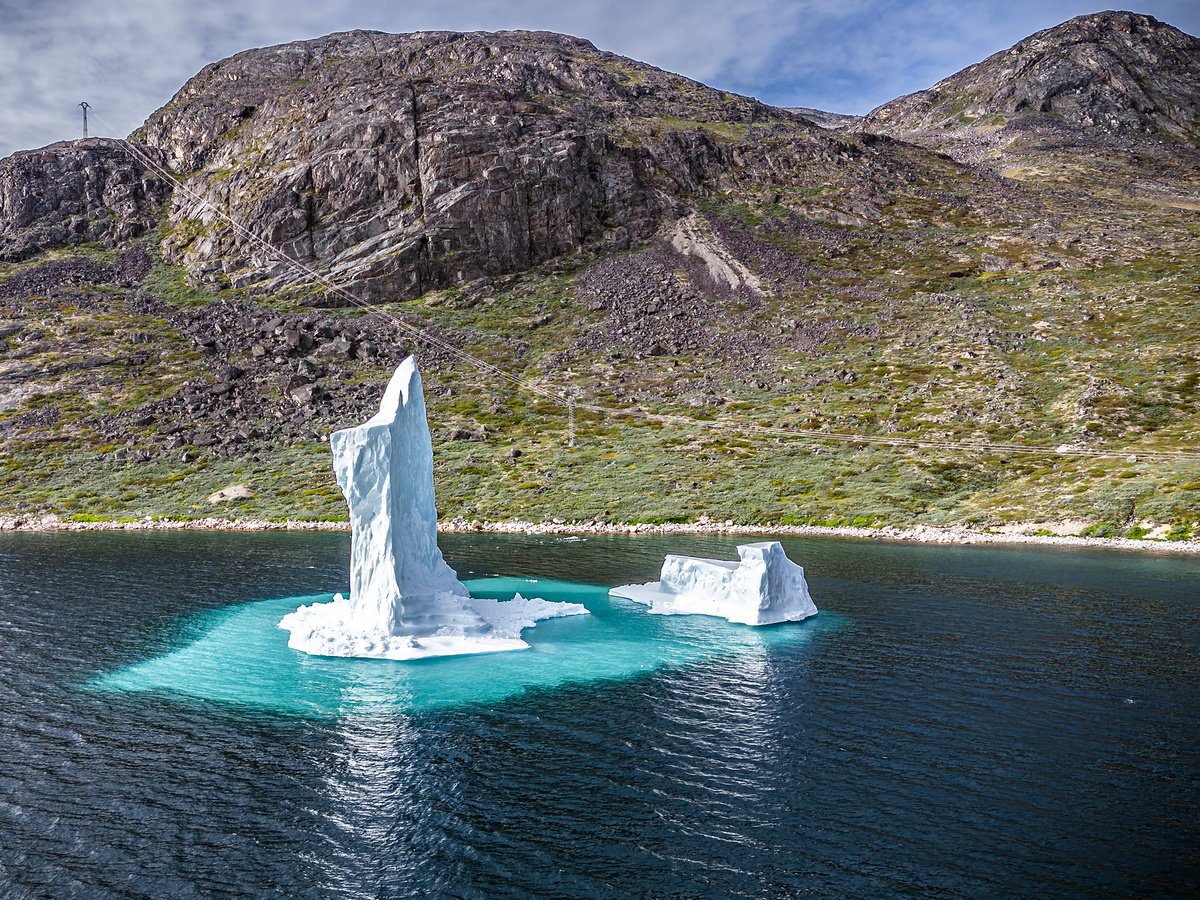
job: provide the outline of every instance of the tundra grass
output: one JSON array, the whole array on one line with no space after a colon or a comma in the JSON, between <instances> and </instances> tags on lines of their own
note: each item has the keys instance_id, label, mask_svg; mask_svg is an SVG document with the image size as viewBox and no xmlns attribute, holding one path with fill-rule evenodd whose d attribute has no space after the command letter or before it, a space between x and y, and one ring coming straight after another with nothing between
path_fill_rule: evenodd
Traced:
<instances>
[{"instance_id":1,"label":"tundra grass","mask_svg":"<svg viewBox=\"0 0 1200 900\"><path fill-rule=\"evenodd\" d=\"M1010 522L1077 518L1127 529L1141 520L1193 528L1200 520L1200 466L1194 462L1149 462L1138 451L1200 448L1200 344L1195 327L1200 273L1195 216L1164 224L1158 245L1143 236L1100 258L1068 218L1053 243L1034 238L1019 210L1000 223L937 198L899 194L889 219L864 225L823 224L844 236L845 252L777 227L791 213L773 200L704 203L704 214L723 216L793 254L809 267L803 283L777 285L747 321L772 339L752 358L725 358L718 327L713 347L686 356L625 359L573 352L581 337L607 320L575 294L575 275L542 273L498 280L489 290L466 286L383 308L455 334L469 351L529 381L576 390L581 403L683 416L694 423L663 424L579 409L576 447L566 447L565 408L493 383L462 364L426 370L440 512L445 517L593 520L610 522L728 520L741 524ZM338 519L346 515L323 442L250 442L228 459L212 448L185 447L131 463L90 422L168 396L189 380L211 378L213 365L162 321L72 303L69 290L51 304L37 299L2 312L27 328L0 356L1 385L35 383L39 391L0 408L0 512L119 518L225 516ZM863 446L744 433L739 424L885 436L1107 448L1117 455L1103 459ZM302 309L293 295L207 294L159 258L141 290L179 307L200 308L220 296L279 309ZM207 497L232 483L248 485L254 497L214 504ZM342 374L348 381L382 381L387 371L375 364ZM798 327L819 329L822 339L801 346L786 339ZM19 424L25 414L56 410L51 424ZM0 279L64 253L0 269ZM139 426L134 440L153 437L162 422ZM804 199L815 201L846 186L827 184ZM83 253L111 262L113 252L85 247ZM138 367L127 360L146 347L154 352ZM350 308L328 314L349 319L366 313Z\"/></svg>"}]
</instances>

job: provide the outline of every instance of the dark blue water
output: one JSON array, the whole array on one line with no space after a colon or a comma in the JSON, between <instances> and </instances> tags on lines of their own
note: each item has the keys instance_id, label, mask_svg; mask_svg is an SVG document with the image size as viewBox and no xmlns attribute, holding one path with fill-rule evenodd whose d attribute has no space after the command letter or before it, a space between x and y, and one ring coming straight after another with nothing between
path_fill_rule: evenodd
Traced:
<instances>
[{"instance_id":1,"label":"dark blue water","mask_svg":"<svg viewBox=\"0 0 1200 900\"><path fill-rule=\"evenodd\" d=\"M1200 560L1078 551L937 548L827 541L786 541L790 555L805 565L822 615L793 629L758 632L696 617L650 618L583 589L594 616L539 625L528 659L488 671L485 656L440 671L437 664L353 663L350 673L283 658L252 621L263 600L343 591L349 541L341 535L79 534L0 537L0 895L41 897L762 896L1193 895L1200 880ZM652 578L665 551L727 556L735 541L711 538L558 540L445 537L446 556L464 577L525 576L601 586ZM215 691L214 683L265 684L263 673L288 672L270 689Z\"/></svg>"}]
</instances>

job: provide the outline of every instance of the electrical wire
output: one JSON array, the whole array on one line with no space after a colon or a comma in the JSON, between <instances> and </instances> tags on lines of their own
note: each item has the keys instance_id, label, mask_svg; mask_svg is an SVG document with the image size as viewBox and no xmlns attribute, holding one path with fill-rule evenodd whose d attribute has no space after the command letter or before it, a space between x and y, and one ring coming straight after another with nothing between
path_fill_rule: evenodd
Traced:
<instances>
[{"instance_id":1,"label":"electrical wire","mask_svg":"<svg viewBox=\"0 0 1200 900\"><path fill-rule=\"evenodd\" d=\"M631 417L666 424L819 443L833 442L919 449L935 449L998 454L1025 454L1101 458L1133 457L1157 461L1200 461L1200 452L1125 448L1109 449L1064 446L1048 447L1010 443L902 437L767 426L726 420L703 420L681 415L654 413L639 409L613 407L577 402L577 408L603 416ZM304 274L313 283L321 285L334 295L384 318L415 339L439 348L479 369L531 394L558 404L568 403L568 393L523 378L475 355L362 299L324 274L294 258L191 189L175 174L128 139L116 138L134 159L172 184L178 192L223 220L238 234L279 261ZM93 112L93 118L105 121Z\"/></svg>"}]
</instances>

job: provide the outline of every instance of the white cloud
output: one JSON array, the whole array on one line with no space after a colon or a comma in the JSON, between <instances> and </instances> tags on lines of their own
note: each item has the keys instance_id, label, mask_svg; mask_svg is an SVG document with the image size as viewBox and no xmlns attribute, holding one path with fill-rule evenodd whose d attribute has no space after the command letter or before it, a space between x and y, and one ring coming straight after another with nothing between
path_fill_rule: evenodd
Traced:
<instances>
[{"instance_id":1,"label":"white cloud","mask_svg":"<svg viewBox=\"0 0 1200 900\"><path fill-rule=\"evenodd\" d=\"M0 154L80 135L80 99L94 105L95 133L129 133L205 64L244 49L356 28L372 28L384 31L538 29L566 32L587 38L598 46L728 89L756 95L769 102L861 112L896 95L923 87L1031 32L1090 9L1076 0L1012 0L1004 4L977 0L611 0L489 2L485 0L337 0L316 6L290 0L171 0L111 3L88 0L0 0ZM1149 0L1142 8L1193 33L1200 29L1200 9L1190 0Z\"/></svg>"}]
</instances>

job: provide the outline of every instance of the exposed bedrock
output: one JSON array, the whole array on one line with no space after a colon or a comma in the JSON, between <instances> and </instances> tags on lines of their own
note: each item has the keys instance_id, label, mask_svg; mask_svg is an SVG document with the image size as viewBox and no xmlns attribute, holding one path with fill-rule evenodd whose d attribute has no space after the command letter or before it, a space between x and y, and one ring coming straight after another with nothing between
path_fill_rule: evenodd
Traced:
<instances>
[{"instance_id":1,"label":"exposed bedrock","mask_svg":"<svg viewBox=\"0 0 1200 900\"><path fill-rule=\"evenodd\" d=\"M966 133L989 135L1002 126L1018 122L1110 135L1156 135L1186 144L1200 144L1200 40L1150 16L1127 12L1103 12L1081 16L1037 33L941 81L929 89L898 98L872 111L854 127L935 145Z\"/></svg>"},{"instance_id":2,"label":"exposed bedrock","mask_svg":"<svg viewBox=\"0 0 1200 900\"><path fill-rule=\"evenodd\" d=\"M815 158L852 158L864 152L856 139L832 137L799 117L602 51L577 38L540 33L422 33L403 35L351 32L237 55L201 70L138 134L185 176L186 192L177 192L171 210L172 232L163 246L169 259L184 264L199 281L272 290L303 280L303 274L273 259L187 193L227 209L257 235L370 299L407 299L438 287L486 276L520 271L587 246L622 249L643 240L684 212L681 200L771 175L786 178Z\"/></svg>"},{"instance_id":3,"label":"exposed bedrock","mask_svg":"<svg viewBox=\"0 0 1200 900\"><path fill-rule=\"evenodd\" d=\"M56 143L37 150L18 152L0 161L0 262L20 261L50 249L95 242L112 246L147 233L153 228L168 192L168 184L137 161L123 143L101 137Z\"/></svg>"}]
</instances>

